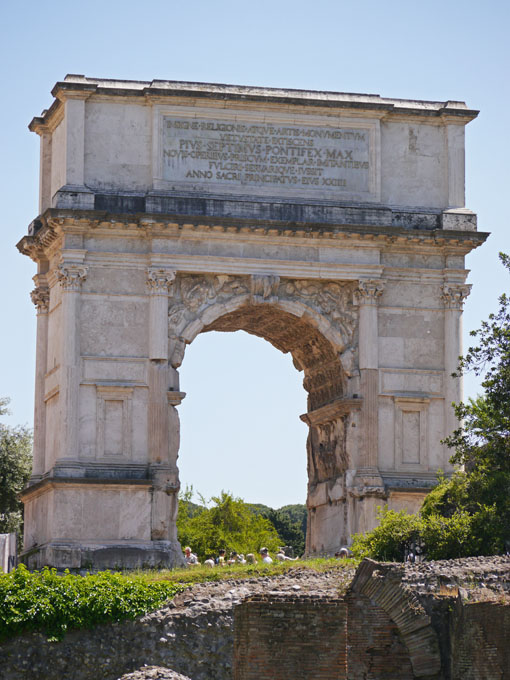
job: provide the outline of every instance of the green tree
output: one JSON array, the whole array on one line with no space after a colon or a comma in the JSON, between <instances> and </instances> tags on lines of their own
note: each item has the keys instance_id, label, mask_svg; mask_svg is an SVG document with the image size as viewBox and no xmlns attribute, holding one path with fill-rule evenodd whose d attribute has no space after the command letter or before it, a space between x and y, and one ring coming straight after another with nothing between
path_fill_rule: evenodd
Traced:
<instances>
[{"instance_id":1,"label":"green tree","mask_svg":"<svg viewBox=\"0 0 510 680\"><path fill-rule=\"evenodd\" d=\"M390 551L395 559L402 559L406 537L405 526L416 532L419 540L423 542L428 559L442 559L476 555L496 554L510 551L510 299L505 293L499 297L499 309L485 320L479 329L470 333L478 341L460 360L457 377L469 371L482 376L483 395L454 406L460 427L444 441L454 452L451 461L458 467L451 479L441 475L438 484L425 499L420 516L401 516L399 523L389 511L381 515L381 525L364 537L356 537L353 545L359 556L371 556L379 560ZM510 257L500 252L500 261L510 274ZM401 547L387 551L388 544Z\"/></svg>"},{"instance_id":2,"label":"green tree","mask_svg":"<svg viewBox=\"0 0 510 680\"><path fill-rule=\"evenodd\" d=\"M31 473L32 463L32 433L27 427L9 427L0 423L0 533L17 532L20 537L22 533L23 517L22 504L19 499L19 494L25 486ZM5 398L0 398L0 415L8 414L7 405L10 401Z\"/></svg>"},{"instance_id":3,"label":"green tree","mask_svg":"<svg viewBox=\"0 0 510 680\"><path fill-rule=\"evenodd\" d=\"M470 333L478 342L461 358L457 375L470 371L483 376L484 395L455 406L456 414L462 425L444 442L455 451L451 461L462 467L451 480L443 480L439 486L425 501L422 513L426 518L436 515L452 517L455 512L462 511L470 515L472 538L468 543L469 554L491 554L506 551L510 548L510 299L505 293L499 297L499 309L485 320L479 329ZM500 260L510 274L510 257L500 252Z\"/></svg>"},{"instance_id":4,"label":"green tree","mask_svg":"<svg viewBox=\"0 0 510 680\"><path fill-rule=\"evenodd\" d=\"M257 553L261 546L265 546L271 551L275 551L281 542L277 532L269 520L261 515L254 513L242 499L235 498L229 493L222 492L220 496L211 498L212 506L190 516L190 506L193 491L187 490L181 495L177 525L179 539L182 546L190 545L201 561L210 557L217 555L222 548L229 552L235 550L239 553Z\"/></svg>"},{"instance_id":5,"label":"green tree","mask_svg":"<svg viewBox=\"0 0 510 680\"><path fill-rule=\"evenodd\" d=\"M353 539L352 550L355 556L359 558L369 557L373 559L384 561L404 561L406 549L419 539L421 531L421 521L418 515L409 514L404 510L396 512L385 507L378 509L378 516L379 524L374 530L365 534L356 534Z\"/></svg>"},{"instance_id":6,"label":"green tree","mask_svg":"<svg viewBox=\"0 0 510 680\"><path fill-rule=\"evenodd\" d=\"M299 556L303 554L305 550L306 526L306 514L303 522L302 518L293 518L293 514L284 508L276 510L269 508L263 514L274 526L282 542L282 545L293 547L295 556Z\"/></svg>"}]
</instances>

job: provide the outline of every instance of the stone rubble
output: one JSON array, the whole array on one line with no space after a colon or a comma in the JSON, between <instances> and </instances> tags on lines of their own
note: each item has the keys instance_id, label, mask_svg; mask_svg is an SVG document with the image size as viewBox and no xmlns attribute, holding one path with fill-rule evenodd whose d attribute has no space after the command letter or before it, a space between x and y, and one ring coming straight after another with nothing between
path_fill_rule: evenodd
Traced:
<instances>
[{"instance_id":1,"label":"stone rubble","mask_svg":"<svg viewBox=\"0 0 510 680\"><path fill-rule=\"evenodd\" d=\"M191 680L188 677L175 672L169 669L157 666L146 666L134 672L122 676L119 680Z\"/></svg>"}]
</instances>

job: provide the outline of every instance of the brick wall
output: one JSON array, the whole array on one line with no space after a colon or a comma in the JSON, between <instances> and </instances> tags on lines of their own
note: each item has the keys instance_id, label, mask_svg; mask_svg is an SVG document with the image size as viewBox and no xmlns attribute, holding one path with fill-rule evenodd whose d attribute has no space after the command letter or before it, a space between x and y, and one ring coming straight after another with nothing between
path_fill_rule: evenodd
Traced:
<instances>
[{"instance_id":1,"label":"brick wall","mask_svg":"<svg viewBox=\"0 0 510 680\"><path fill-rule=\"evenodd\" d=\"M234 656L233 667L235 680L343 680L347 679L346 648L346 604L344 600L316 597L265 597L250 599L234 609Z\"/></svg>"},{"instance_id":2,"label":"brick wall","mask_svg":"<svg viewBox=\"0 0 510 680\"><path fill-rule=\"evenodd\" d=\"M397 627L382 608L376 605L365 596L351 593L347 597L347 610L348 680L409 680L414 677L408 651L400 635Z\"/></svg>"},{"instance_id":3,"label":"brick wall","mask_svg":"<svg viewBox=\"0 0 510 680\"><path fill-rule=\"evenodd\" d=\"M510 607L506 604L494 602L473 602L457 606L453 621L451 645L452 680L506 680L510 678Z\"/></svg>"}]
</instances>

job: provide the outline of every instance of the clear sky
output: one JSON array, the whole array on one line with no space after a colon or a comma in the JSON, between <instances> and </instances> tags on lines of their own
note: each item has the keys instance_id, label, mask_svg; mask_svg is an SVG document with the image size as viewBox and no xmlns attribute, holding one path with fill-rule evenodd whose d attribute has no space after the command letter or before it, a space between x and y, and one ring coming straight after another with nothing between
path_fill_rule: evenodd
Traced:
<instances>
[{"instance_id":1,"label":"clear sky","mask_svg":"<svg viewBox=\"0 0 510 680\"><path fill-rule=\"evenodd\" d=\"M0 281L2 331L0 335L0 395L12 397L10 424L32 423L35 344L35 311L29 297L36 265L16 252L15 245L37 213L39 145L37 136L26 129L32 117L51 104L50 88L68 73L110 78L182 80L379 94L383 96L438 100L463 100L482 114L467 127L467 207L478 213L479 230L493 232L488 242L467 258L473 291L465 306L465 336L497 307L497 297L510 283L497 259L498 250L510 251L509 222L505 207L509 191L509 49L510 3L503 0L408 1L261 0L257 2L196 0L192 2L112 0L81 3L28 1L4 3L0 9L1 139L0 185L2 194L1 217ZM290 359L264 341L242 333L224 334L202 334L188 349L181 372L181 388L189 394L182 405L181 479L208 497L225 489L252 502L263 502L275 507L306 499L306 428L297 417L305 411L305 392ZM472 377L465 381L466 395L475 395L479 384Z\"/></svg>"}]
</instances>

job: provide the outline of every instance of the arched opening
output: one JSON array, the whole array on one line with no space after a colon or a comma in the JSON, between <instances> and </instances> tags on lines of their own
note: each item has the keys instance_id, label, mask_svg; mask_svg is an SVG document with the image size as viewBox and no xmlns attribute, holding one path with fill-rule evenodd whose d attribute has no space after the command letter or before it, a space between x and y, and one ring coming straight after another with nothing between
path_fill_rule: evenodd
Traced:
<instances>
[{"instance_id":1,"label":"arched opening","mask_svg":"<svg viewBox=\"0 0 510 680\"><path fill-rule=\"evenodd\" d=\"M294 366L303 373L303 386L307 393L307 411L301 416L309 428L307 443L307 503L309 516L307 542L307 551L311 553L332 553L347 542L349 534L347 517L346 474L349 466L347 442L352 410L346 398L347 376L342 364L342 357L349 354L348 335L352 341L354 331L353 314L346 301L353 296L349 284L333 284L326 282L287 282L271 276L249 277L184 275L177 283L169 313L170 349L174 369L181 365L185 349L199 334L214 331L229 333L240 331L265 339L279 350L292 356Z\"/></svg>"},{"instance_id":2,"label":"arched opening","mask_svg":"<svg viewBox=\"0 0 510 680\"><path fill-rule=\"evenodd\" d=\"M250 503L258 503L277 509L290 504L302 504L306 502L307 480L305 441L308 427L296 416L306 411L306 394L302 387L302 376L294 367L290 356L283 354L259 338L238 331L230 333L209 332L200 334L187 349L180 373L180 384L187 395L179 409L181 424L181 445L178 462L181 489L192 485L194 490L208 499L224 490Z\"/></svg>"}]
</instances>

